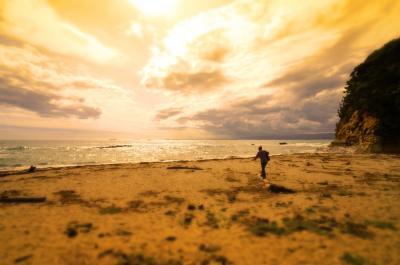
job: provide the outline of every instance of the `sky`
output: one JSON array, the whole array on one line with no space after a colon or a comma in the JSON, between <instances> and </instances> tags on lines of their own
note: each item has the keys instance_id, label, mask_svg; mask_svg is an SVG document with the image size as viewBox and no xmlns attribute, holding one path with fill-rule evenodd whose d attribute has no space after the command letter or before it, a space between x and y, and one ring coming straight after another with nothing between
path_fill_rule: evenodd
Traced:
<instances>
[{"instance_id":1,"label":"sky","mask_svg":"<svg viewBox=\"0 0 400 265\"><path fill-rule=\"evenodd\" d=\"M326 0L322 1L256 0L100 0L0 0L0 139L267 139L333 133L337 119L337 111L347 79L353 68L362 62L368 54L390 40L400 36L400 0Z\"/></svg>"}]
</instances>

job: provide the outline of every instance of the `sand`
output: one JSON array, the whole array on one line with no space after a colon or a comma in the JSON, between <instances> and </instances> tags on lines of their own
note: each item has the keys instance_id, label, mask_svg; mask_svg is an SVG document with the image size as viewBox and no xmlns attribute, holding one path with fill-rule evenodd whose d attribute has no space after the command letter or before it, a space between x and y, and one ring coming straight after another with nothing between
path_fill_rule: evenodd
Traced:
<instances>
[{"instance_id":1,"label":"sand","mask_svg":"<svg viewBox=\"0 0 400 265\"><path fill-rule=\"evenodd\" d=\"M0 203L0 264L253 264L400 264L400 157L392 155L340 154L298 154L292 155L273 156L267 168L269 183L264 183L259 177L259 162L248 159L236 159L183 162L104 165L42 169L32 173L4 175L0 177L0 195L9 198L33 196L46 197L46 202L28 203ZM288 188L287 193L276 193L276 185Z\"/></svg>"}]
</instances>

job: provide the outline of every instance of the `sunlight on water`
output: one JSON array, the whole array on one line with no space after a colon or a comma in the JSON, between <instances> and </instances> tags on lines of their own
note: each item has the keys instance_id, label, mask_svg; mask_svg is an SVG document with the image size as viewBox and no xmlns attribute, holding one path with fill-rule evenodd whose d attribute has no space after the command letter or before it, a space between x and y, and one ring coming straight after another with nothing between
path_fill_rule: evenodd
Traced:
<instances>
[{"instance_id":1,"label":"sunlight on water","mask_svg":"<svg viewBox=\"0 0 400 265\"><path fill-rule=\"evenodd\" d=\"M189 160L236 157L250 157L256 154L258 145L261 145L273 155L323 151L328 145L331 140L284 140L288 144L280 145L284 141L270 140L143 140L139 141L28 141L0 141L0 170L36 165L41 167L75 165L146 162L160 161Z\"/></svg>"}]
</instances>

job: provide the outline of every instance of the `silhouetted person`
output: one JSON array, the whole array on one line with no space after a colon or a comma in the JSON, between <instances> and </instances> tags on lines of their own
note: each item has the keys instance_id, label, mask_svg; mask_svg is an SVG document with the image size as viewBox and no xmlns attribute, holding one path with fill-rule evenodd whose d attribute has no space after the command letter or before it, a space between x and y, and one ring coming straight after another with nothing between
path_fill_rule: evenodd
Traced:
<instances>
[{"instance_id":1,"label":"silhouetted person","mask_svg":"<svg viewBox=\"0 0 400 265\"><path fill-rule=\"evenodd\" d=\"M265 150L262 150L262 146L259 146L258 150L259 150L257 154L254 158L255 161L258 158L260 158L261 166L261 175L262 179L265 179L266 177L266 173L265 169L269 160L270 160L269 156L269 152Z\"/></svg>"}]
</instances>

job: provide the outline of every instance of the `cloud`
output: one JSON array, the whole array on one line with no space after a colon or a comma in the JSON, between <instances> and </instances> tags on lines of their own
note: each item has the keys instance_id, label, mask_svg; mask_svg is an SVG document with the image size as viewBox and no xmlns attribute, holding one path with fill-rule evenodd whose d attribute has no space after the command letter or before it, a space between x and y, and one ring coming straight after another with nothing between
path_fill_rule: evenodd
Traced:
<instances>
[{"instance_id":1,"label":"cloud","mask_svg":"<svg viewBox=\"0 0 400 265\"><path fill-rule=\"evenodd\" d=\"M154 50L153 55L143 72L143 79L153 81L145 83L147 87L179 92L184 96L176 95L174 102L180 102L183 110L165 120L158 120L165 127L187 127L206 131L218 136L232 138L259 138L271 136L333 132L337 118L337 110L345 83L353 67L360 63L367 54L398 34L392 26L394 21L400 22L399 18L396 14L400 9L400 4L395 1L373 2L366 4L361 1L326 1L318 2L268 1L244 1L234 1L231 5L205 13L177 25ZM209 86L208 94L202 94L208 76L197 76L191 80L190 74L204 71L209 69L226 79ZM381 16L381 12L385 12L386 16Z\"/></svg>"},{"instance_id":2,"label":"cloud","mask_svg":"<svg viewBox=\"0 0 400 265\"><path fill-rule=\"evenodd\" d=\"M169 109L165 109L158 111L157 115L155 116L155 120L163 120L168 119L181 113L182 113L182 109L180 108L167 108Z\"/></svg>"},{"instance_id":3,"label":"cloud","mask_svg":"<svg viewBox=\"0 0 400 265\"><path fill-rule=\"evenodd\" d=\"M11 1L5 1L2 5L2 13L0 23L2 34L6 34L29 43L49 50L53 52L76 57L98 63L104 63L116 57L119 53L111 48L107 47L94 37L82 31L72 24L66 22L53 10L45 0L34 0L30 1L20 0L15 0Z\"/></svg>"},{"instance_id":4,"label":"cloud","mask_svg":"<svg viewBox=\"0 0 400 265\"><path fill-rule=\"evenodd\" d=\"M195 38L187 43L187 49L195 59L213 62L221 63L229 53L231 51L231 47L229 43L229 39L225 36L226 32L224 28L217 28L207 32L199 35Z\"/></svg>"},{"instance_id":5,"label":"cloud","mask_svg":"<svg viewBox=\"0 0 400 265\"><path fill-rule=\"evenodd\" d=\"M196 93L204 91L195 86L180 86L175 84L185 83L188 76L209 71L215 72L226 80L238 79L255 82L255 77L260 80L266 77L256 75L267 73L271 77L274 73L274 63L284 64L297 59L296 57L304 56L304 51L300 56L297 48L293 53L291 48L283 52L282 46L287 46L286 42L276 48L272 42L284 38L289 39L285 33L295 25L302 24L285 21L285 16L293 14L287 6L276 4L280 1L236 1L229 5L203 13L180 23L170 30L164 39L154 45L152 55L148 63L142 72L142 82L145 87L179 92L183 90L186 94L190 92ZM213 90L225 89L231 82L219 82L214 86L208 89ZM317 37L312 45L316 45L326 42L326 39ZM304 22L304 18L300 18L298 14L293 19ZM195 80L201 85L203 75ZM308 36L299 36L301 38L310 40ZM282 53L281 58L277 58L277 53ZM205 85L209 76L205 75ZM299 4L297 8L304 6Z\"/></svg>"},{"instance_id":6,"label":"cloud","mask_svg":"<svg viewBox=\"0 0 400 265\"><path fill-rule=\"evenodd\" d=\"M81 103L85 102L82 98L64 97L55 94L47 93L40 91L34 91L20 87L13 86L10 82L11 81L0 78L0 105L6 105L20 108L34 112L44 117L75 117L81 119L94 118L98 118L101 113L100 109L87 106ZM63 101L63 105L59 103Z\"/></svg>"},{"instance_id":7,"label":"cloud","mask_svg":"<svg viewBox=\"0 0 400 265\"><path fill-rule=\"evenodd\" d=\"M252 99L240 99L229 105L207 110L201 111L192 115L181 117L177 120L181 125L190 124L197 128L209 131L216 135L231 138L250 138L275 137L281 135L289 135L313 133L324 133L331 132L336 121L335 117L336 101L331 99L337 98L341 91L331 91L307 100L297 102L295 107L288 103L284 104L273 104L276 98L270 95L262 95Z\"/></svg>"},{"instance_id":8,"label":"cloud","mask_svg":"<svg viewBox=\"0 0 400 265\"><path fill-rule=\"evenodd\" d=\"M345 82L348 77L351 70L356 64L357 60L353 57L340 56L340 55L334 52L338 44L348 37L346 35L339 39L333 46L323 50L313 56L291 66L279 77L272 79L262 86L265 88L278 88L279 92L298 100L306 99L312 97L322 91L336 89L340 87L344 87ZM352 52L350 47L340 47L351 55Z\"/></svg>"},{"instance_id":9,"label":"cloud","mask_svg":"<svg viewBox=\"0 0 400 265\"><path fill-rule=\"evenodd\" d=\"M177 121L183 126L188 124L212 132L216 135L223 135L229 138L250 138L277 137L281 135L298 135L310 133L322 133L333 132L336 121L336 115L338 106L342 93L342 88L354 63L353 58L341 58L342 61L331 65L332 60L325 60L332 55L332 48L342 41L339 39L336 43L315 55L289 67L281 76L271 80L259 87L260 93L270 92L266 94L255 93L232 99L216 108L201 110L191 115L180 117Z\"/></svg>"},{"instance_id":10,"label":"cloud","mask_svg":"<svg viewBox=\"0 0 400 265\"><path fill-rule=\"evenodd\" d=\"M230 78L226 76L219 64L223 62L225 58L230 52L230 48L224 35L224 29L215 29L210 32L196 36L195 38L189 41L183 49L190 51L190 54L187 54L183 57L173 58L164 51L163 57L168 66L170 60L174 61L173 65L169 65L164 71L161 76L151 74L152 71L159 71L156 69L150 69L154 66L150 66L144 70L149 72L144 75L143 84L148 88L163 89L184 94L210 92L217 89L230 82ZM172 50L174 49L174 38L166 41L165 46ZM179 53L179 47L176 47L177 51L173 51Z\"/></svg>"},{"instance_id":11,"label":"cloud","mask_svg":"<svg viewBox=\"0 0 400 265\"><path fill-rule=\"evenodd\" d=\"M35 48L26 44L21 47L0 45L0 51L2 55L0 58L0 106L9 106L30 111L35 113L43 117L60 117L84 119L92 118L97 119L101 114L100 108L87 105L86 100L78 95L77 91L82 91L90 89L110 89L110 85L97 79L87 76L82 73L76 75L74 71L74 67L65 62L60 62L50 54L46 54ZM5 41L8 44L13 43Z\"/></svg>"},{"instance_id":12,"label":"cloud","mask_svg":"<svg viewBox=\"0 0 400 265\"><path fill-rule=\"evenodd\" d=\"M226 78L219 70L211 71L203 70L205 71L192 72L172 72L170 73L162 79L154 79L146 81L146 85L150 87L156 87L160 89L165 89L182 93L184 94L196 92L203 92L213 90L221 85L229 82Z\"/></svg>"},{"instance_id":13,"label":"cloud","mask_svg":"<svg viewBox=\"0 0 400 265\"><path fill-rule=\"evenodd\" d=\"M206 17L198 16L187 22L181 23L174 27L161 42L155 45L152 50L152 55L148 63L142 72L142 83L146 88L166 90L184 94L199 93L215 90L229 83L231 79L221 65L230 53L231 49L223 19L210 23L203 21Z\"/></svg>"},{"instance_id":14,"label":"cloud","mask_svg":"<svg viewBox=\"0 0 400 265\"><path fill-rule=\"evenodd\" d=\"M62 139L75 140L85 140L89 139L94 140L104 141L105 138L131 139L134 135L130 133L106 130L99 130L76 128L66 128L54 127L53 128L54 124L48 124L44 127L26 126L20 126L6 125L0 124L0 133L2 140L10 139L11 140L17 140L19 139L24 140L28 139L37 140L58 140Z\"/></svg>"}]
</instances>

